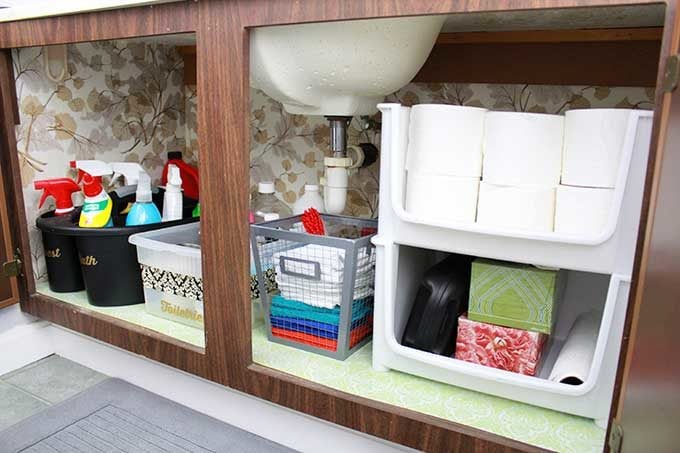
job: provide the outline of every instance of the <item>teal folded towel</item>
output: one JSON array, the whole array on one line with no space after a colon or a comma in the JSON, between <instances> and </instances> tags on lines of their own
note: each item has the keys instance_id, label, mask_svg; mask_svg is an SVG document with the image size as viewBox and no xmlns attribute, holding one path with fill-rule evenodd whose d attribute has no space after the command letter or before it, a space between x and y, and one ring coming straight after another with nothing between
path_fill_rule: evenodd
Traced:
<instances>
[{"instance_id":1,"label":"teal folded towel","mask_svg":"<svg viewBox=\"0 0 680 453\"><path fill-rule=\"evenodd\" d=\"M299 318L321 322L336 325L340 324L340 307L335 307L332 309L312 306L298 301L287 299L279 295L272 296L271 316L282 317ZM362 319L373 310L372 297L354 300L352 306L352 321L353 323Z\"/></svg>"}]
</instances>

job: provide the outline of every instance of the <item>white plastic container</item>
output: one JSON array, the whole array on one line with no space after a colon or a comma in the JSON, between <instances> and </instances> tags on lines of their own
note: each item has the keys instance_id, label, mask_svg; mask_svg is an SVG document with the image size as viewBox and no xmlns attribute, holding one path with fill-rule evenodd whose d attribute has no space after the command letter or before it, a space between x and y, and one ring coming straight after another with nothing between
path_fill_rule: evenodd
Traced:
<instances>
[{"instance_id":1,"label":"white plastic container","mask_svg":"<svg viewBox=\"0 0 680 453\"><path fill-rule=\"evenodd\" d=\"M168 169L168 174L163 203L162 221L166 221L181 220L183 215L183 202L181 184L182 186L182 181L179 168L173 164L169 164Z\"/></svg>"},{"instance_id":2,"label":"white plastic container","mask_svg":"<svg viewBox=\"0 0 680 453\"><path fill-rule=\"evenodd\" d=\"M194 327L203 329L203 298L199 222L131 235L128 242L137 246L138 260L142 267L142 271L146 308L149 313L167 319Z\"/></svg>"},{"instance_id":3,"label":"white plastic container","mask_svg":"<svg viewBox=\"0 0 680 453\"><path fill-rule=\"evenodd\" d=\"M560 411L595 419L599 424L606 423L611 402L627 305L640 216L652 124L652 111L630 111L612 203L604 228L595 234L568 234L493 227L472 223L448 221L414 215L405 210L406 163L409 123L409 109L398 104L381 104L382 120L379 233L373 240L377 251L373 357L374 368L378 370L394 369L431 379ZM399 343L421 275L442 255L433 251L450 252L571 270L564 301L557 316L557 325L553 343L549 345L538 376L531 377L466 362L405 347ZM596 348L587 380L582 385L574 386L547 380L549 373L571 325L578 315L594 308L602 312Z\"/></svg>"},{"instance_id":4,"label":"white plastic container","mask_svg":"<svg viewBox=\"0 0 680 453\"><path fill-rule=\"evenodd\" d=\"M568 271L565 295L559 308L555 330L544 350L544 356L535 377L528 376L471 363L402 346L400 342L422 276L439 258L437 253L429 250L383 242L374 238L377 254L373 349L373 367L380 371L391 369L474 390L593 419L602 426L606 426L613 391L631 279L620 275L607 275ZM572 324L579 315L594 309L602 313L595 351L588 378L583 384L576 386L547 380L553 365Z\"/></svg>"},{"instance_id":5,"label":"white plastic container","mask_svg":"<svg viewBox=\"0 0 680 453\"><path fill-rule=\"evenodd\" d=\"M324 201L319 192L319 186L317 185L306 184L304 193L295 203L293 207L293 215L301 215L306 209L312 208L316 209L320 213L325 213Z\"/></svg>"},{"instance_id":6,"label":"white plastic container","mask_svg":"<svg viewBox=\"0 0 680 453\"><path fill-rule=\"evenodd\" d=\"M610 211L603 229L596 234L580 235L551 232L541 232L481 225L477 223L461 222L411 214L405 208L407 171L406 166L410 109L397 104L380 104L379 108L383 113L382 126L380 212L380 235L385 241L426 248L546 266L611 274L631 275L632 271L651 133L652 111L631 111L623 145L622 155Z\"/></svg>"}]
</instances>

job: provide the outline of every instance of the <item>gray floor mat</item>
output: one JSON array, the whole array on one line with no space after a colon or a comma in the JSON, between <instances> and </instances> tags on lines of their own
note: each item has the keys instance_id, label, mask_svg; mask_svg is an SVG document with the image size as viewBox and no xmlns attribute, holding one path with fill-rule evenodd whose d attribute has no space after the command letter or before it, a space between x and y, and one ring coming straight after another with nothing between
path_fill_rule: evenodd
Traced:
<instances>
[{"instance_id":1,"label":"gray floor mat","mask_svg":"<svg viewBox=\"0 0 680 453\"><path fill-rule=\"evenodd\" d=\"M89 453L94 452L129 453L147 452L156 453L291 452L292 450L240 429L227 424L118 379L111 378L63 402L26 419L0 433L0 451L4 453L16 452L35 453Z\"/></svg>"}]
</instances>

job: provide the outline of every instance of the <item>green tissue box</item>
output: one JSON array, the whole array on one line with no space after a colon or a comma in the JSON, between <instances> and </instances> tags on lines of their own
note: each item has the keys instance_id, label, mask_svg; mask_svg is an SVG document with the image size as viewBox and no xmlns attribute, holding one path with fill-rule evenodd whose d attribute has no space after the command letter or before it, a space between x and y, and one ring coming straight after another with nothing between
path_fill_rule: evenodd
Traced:
<instances>
[{"instance_id":1,"label":"green tissue box","mask_svg":"<svg viewBox=\"0 0 680 453\"><path fill-rule=\"evenodd\" d=\"M472 264L468 317L470 320L549 334L552 332L558 301L562 294L565 281L565 273L560 271L544 270L529 265L484 259L476 259Z\"/></svg>"}]
</instances>

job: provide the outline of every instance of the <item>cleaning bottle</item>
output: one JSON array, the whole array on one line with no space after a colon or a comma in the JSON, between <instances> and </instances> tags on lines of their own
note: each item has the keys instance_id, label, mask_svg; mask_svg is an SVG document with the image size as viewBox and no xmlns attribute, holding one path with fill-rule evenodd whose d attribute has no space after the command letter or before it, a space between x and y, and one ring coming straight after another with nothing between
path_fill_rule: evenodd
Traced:
<instances>
[{"instance_id":1,"label":"cleaning bottle","mask_svg":"<svg viewBox=\"0 0 680 453\"><path fill-rule=\"evenodd\" d=\"M137 185L140 173L145 172L141 165L135 162L115 162L110 164L113 171L113 176L111 179L111 184L122 177L123 179L123 186L133 185Z\"/></svg>"},{"instance_id":2,"label":"cleaning bottle","mask_svg":"<svg viewBox=\"0 0 680 453\"><path fill-rule=\"evenodd\" d=\"M291 216L292 212L290 208L275 196L275 186L273 182L267 181L258 183L258 194L253 202L252 210L255 215L255 221L258 223L268 220L273 220L274 216L271 214L276 214L279 218L283 218Z\"/></svg>"},{"instance_id":3,"label":"cleaning bottle","mask_svg":"<svg viewBox=\"0 0 680 453\"><path fill-rule=\"evenodd\" d=\"M199 200L199 176L198 169L182 160L182 154L179 150L172 152L168 152L168 161L163 170L161 180L161 185L166 185L168 177L168 169L171 164L176 166L180 169L180 174L183 184L184 195L188 198L195 200Z\"/></svg>"},{"instance_id":4,"label":"cleaning bottle","mask_svg":"<svg viewBox=\"0 0 680 453\"><path fill-rule=\"evenodd\" d=\"M183 215L182 182L179 169L176 165L170 164L168 167L168 177L165 189L163 204L163 211L162 220L165 221L181 220Z\"/></svg>"},{"instance_id":5,"label":"cleaning bottle","mask_svg":"<svg viewBox=\"0 0 680 453\"><path fill-rule=\"evenodd\" d=\"M134 201L135 194L140 173L145 171L140 164L133 162L115 162L110 164L113 171L113 176L110 181L111 185L121 177L123 185L109 192L109 196L112 198L115 214L127 214L131 208Z\"/></svg>"},{"instance_id":6,"label":"cleaning bottle","mask_svg":"<svg viewBox=\"0 0 680 453\"><path fill-rule=\"evenodd\" d=\"M82 182L85 199L81 213L79 222L79 226L85 228L96 228L109 227L113 226L112 217L113 202L102 186L102 176L109 175L113 172L110 165L102 161L90 160L83 160L81 161L71 161L70 166L79 169L79 178Z\"/></svg>"},{"instance_id":7,"label":"cleaning bottle","mask_svg":"<svg viewBox=\"0 0 680 453\"><path fill-rule=\"evenodd\" d=\"M39 203L38 209L42 207L48 196L54 197L56 204L55 215L63 215L73 211L74 208L71 196L75 192L80 191L80 187L71 178L56 178L54 179L33 181L35 190L43 190Z\"/></svg>"},{"instance_id":8,"label":"cleaning bottle","mask_svg":"<svg viewBox=\"0 0 680 453\"><path fill-rule=\"evenodd\" d=\"M293 207L293 215L299 215L303 213L308 209L312 208L316 209L320 213L325 213L324 202L319 192L319 186L317 185L306 184L304 188L304 193L295 203Z\"/></svg>"},{"instance_id":9,"label":"cleaning bottle","mask_svg":"<svg viewBox=\"0 0 680 453\"><path fill-rule=\"evenodd\" d=\"M125 226L133 226L157 223L161 222L161 215L157 207L152 201L151 183L149 175L143 171L139 176L136 194L136 200L126 218Z\"/></svg>"}]
</instances>

